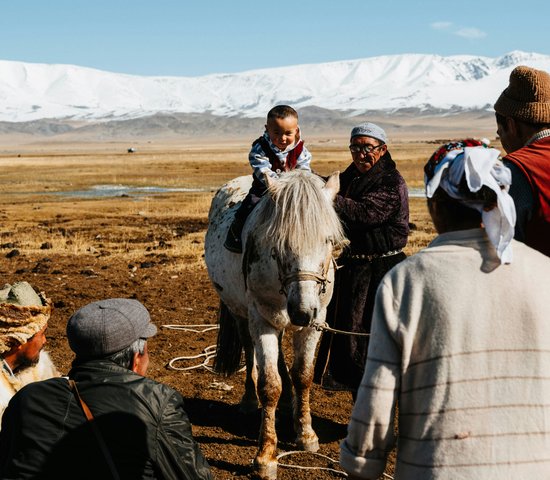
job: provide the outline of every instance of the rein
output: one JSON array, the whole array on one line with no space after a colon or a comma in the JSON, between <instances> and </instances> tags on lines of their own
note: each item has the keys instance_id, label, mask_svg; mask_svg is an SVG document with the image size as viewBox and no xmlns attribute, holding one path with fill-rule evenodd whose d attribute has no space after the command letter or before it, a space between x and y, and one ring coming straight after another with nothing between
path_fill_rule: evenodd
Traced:
<instances>
[{"instance_id":1,"label":"rein","mask_svg":"<svg viewBox=\"0 0 550 480\"><path fill-rule=\"evenodd\" d=\"M327 254L321 273L310 271L302 271L298 270L289 273L283 274L284 270L280 258L276 255L274 247L272 250L272 257L277 261L278 277L281 284L280 294L287 296L287 287L291 282L308 281L314 281L321 286L320 293L325 293L328 281L327 276L331 262L336 270L338 268L331 251ZM313 324L309 325L319 331L325 331L336 334L341 334L355 336L370 336L370 333L356 332L347 331L335 329L331 327L325 322L321 323Z\"/></svg>"},{"instance_id":2,"label":"rein","mask_svg":"<svg viewBox=\"0 0 550 480\"><path fill-rule=\"evenodd\" d=\"M310 326L318 331L325 331L336 334L341 334L355 336L370 336L370 333L358 332L347 331L343 330L335 329L331 327L325 322L321 323L315 323Z\"/></svg>"},{"instance_id":3,"label":"rein","mask_svg":"<svg viewBox=\"0 0 550 480\"><path fill-rule=\"evenodd\" d=\"M321 286L320 291L321 294L326 292L326 286L329 281L327 276L331 263L333 263L336 269L336 263L332 255L332 251L329 251L322 268L321 274L313 271L300 270L284 273L284 269L281 261L274 248L272 248L272 258L277 261L278 277L281 284L280 294L287 296L287 288L290 283L304 281L314 281Z\"/></svg>"}]
</instances>

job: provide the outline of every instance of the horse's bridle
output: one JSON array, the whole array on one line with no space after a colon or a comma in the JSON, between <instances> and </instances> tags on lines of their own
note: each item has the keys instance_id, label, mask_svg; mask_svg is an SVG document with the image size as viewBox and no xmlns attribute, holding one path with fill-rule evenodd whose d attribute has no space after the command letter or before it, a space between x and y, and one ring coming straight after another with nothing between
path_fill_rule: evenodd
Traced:
<instances>
[{"instance_id":1,"label":"horse's bridle","mask_svg":"<svg viewBox=\"0 0 550 480\"><path fill-rule=\"evenodd\" d=\"M287 296L287 287L290 283L298 281L314 281L320 285L320 293L323 294L326 292L326 286L329 281L327 276L331 263L336 263L330 250L324 262L321 273L310 271L303 271L299 270L286 273L284 271L282 263L274 248L272 250L272 257L277 261L278 276L281 286L279 293Z\"/></svg>"}]
</instances>

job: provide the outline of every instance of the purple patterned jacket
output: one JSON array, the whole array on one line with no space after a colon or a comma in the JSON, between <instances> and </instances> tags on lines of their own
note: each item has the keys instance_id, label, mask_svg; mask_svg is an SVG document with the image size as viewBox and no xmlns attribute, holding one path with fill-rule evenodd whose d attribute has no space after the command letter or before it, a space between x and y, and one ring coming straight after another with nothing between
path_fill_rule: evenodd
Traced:
<instances>
[{"instance_id":1,"label":"purple patterned jacket","mask_svg":"<svg viewBox=\"0 0 550 480\"><path fill-rule=\"evenodd\" d=\"M350 244L346 253L347 255L366 254L381 254L389 251L402 249L406 244L409 232L409 217L408 190L405 182L397 168L388 151L367 173L361 174L353 163L340 175L340 191L335 200L335 208L344 226Z\"/></svg>"}]
</instances>

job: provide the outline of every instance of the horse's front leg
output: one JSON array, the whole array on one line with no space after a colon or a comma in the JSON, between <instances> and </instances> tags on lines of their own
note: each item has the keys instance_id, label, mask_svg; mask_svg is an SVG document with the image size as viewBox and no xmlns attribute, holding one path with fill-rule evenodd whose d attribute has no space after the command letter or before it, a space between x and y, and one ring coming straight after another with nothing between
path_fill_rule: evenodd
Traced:
<instances>
[{"instance_id":1,"label":"horse's front leg","mask_svg":"<svg viewBox=\"0 0 550 480\"><path fill-rule=\"evenodd\" d=\"M254 463L257 471L261 479L270 480L277 480L277 462L276 458L277 440L275 425L275 419L276 409L282 389L282 384L277 365L278 359L278 332L261 318L250 318L250 331L254 347L257 370L257 389L262 409L262 417L261 421L258 451Z\"/></svg>"},{"instance_id":2,"label":"horse's front leg","mask_svg":"<svg viewBox=\"0 0 550 480\"><path fill-rule=\"evenodd\" d=\"M294 359L291 370L291 374L295 391L294 414L294 427L297 435L296 440L297 447L306 451L315 452L319 449L318 437L312 427L310 407L310 393L313 380L313 366L315 350L320 337L320 332L312 328L304 328L294 333L293 341Z\"/></svg>"}]
</instances>

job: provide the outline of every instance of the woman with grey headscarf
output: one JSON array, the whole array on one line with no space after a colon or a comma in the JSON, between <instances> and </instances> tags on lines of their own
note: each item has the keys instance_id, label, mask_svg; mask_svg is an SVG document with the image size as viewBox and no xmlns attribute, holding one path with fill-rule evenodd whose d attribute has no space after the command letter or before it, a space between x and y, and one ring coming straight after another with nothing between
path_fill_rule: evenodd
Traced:
<instances>
[{"instance_id":1,"label":"woman with grey headscarf","mask_svg":"<svg viewBox=\"0 0 550 480\"><path fill-rule=\"evenodd\" d=\"M364 123L352 128L349 148L353 161L340 176L340 191L334 202L335 208L343 224L346 235L351 243L338 260L339 268L336 274L334 293L327 312L327 321L332 328L364 335L345 335L323 334L315 368L315 381L328 389L342 389L351 391L354 396L363 374L367 351L371 320L376 290L380 281L387 271L407 257L402 250L407 242L409 231L409 211L407 186L388 150L386 134L382 128L372 123Z\"/></svg>"},{"instance_id":2,"label":"woman with grey headscarf","mask_svg":"<svg viewBox=\"0 0 550 480\"><path fill-rule=\"evenodd\" d=\"M550 433L548 428L550 388L547 371L550 360L550 305L546 299L550 282L550 258L514 239L515 205L508 192L511 174L499 159L499 152L475 140L469 139L444 145L434 153L424 168L428 207L438 234L428 247L397 265L382 280L376 296L371 337L365 371L351 416L347 437L341 444L340 464L351 480L380 477L384 471L388 454L397 445L394 479L471 480L478 479L547 478L550 467L548 452ZM399 432L393 427L398 415Z\"/></svg>"}]
</instances>

